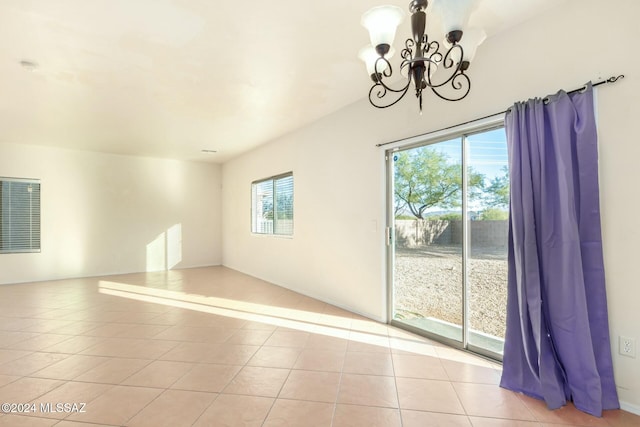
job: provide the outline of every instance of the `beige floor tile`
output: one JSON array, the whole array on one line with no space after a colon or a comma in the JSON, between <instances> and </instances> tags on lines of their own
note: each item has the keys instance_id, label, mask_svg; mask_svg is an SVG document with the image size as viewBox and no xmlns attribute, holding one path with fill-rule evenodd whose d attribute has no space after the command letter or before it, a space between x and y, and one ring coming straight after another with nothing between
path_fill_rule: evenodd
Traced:
<instances>
[{"instance_id":1,"label":"beige floor tile","mask_svg":"<svg viewBox=\"0 0 640 427\"><path fill-rule=\"evenodd\" d=\"M13 331L6 331L0 330L0 349L12 349L14 344L20 343L26 340L37 337L41 334L29 332ZM0 355L0 364L2 360ZM0 323L2 320L0 318Z\"/></svg>"},{"instance_id":2,"label":"beige floor tile","mask_svg":"<svg viewBox=\"0 0 640 427\"><path fill-rule=\"evenodd\" d=\"M0 388L0 403L10 403L29 402L64 384L63 381L47 379L33 378L21 378Z\"/></svg>"},{"instance_id":3,"label":"beige floor tile","mask_svg":"<svg viewBox=\"0 0 640 427\"><path fill-rule=\"evenodd\" d=\"M273 332L278 328L272 324L255 321L248 321L243 325L241 329L257 330Z\"/></svg>"},{"instance_id":4,"label":"beige floor tile","mask_svg":"<svg viewBox=\"0 0 640 427\"><path fill-rule=\"evenodd\" d=\"M27 332L31 332L46 333L59 328L72 324L73 322L66 320L38 320L21 329L22 331Z\"/></svg>"},{"instance_id":5,"label":"beige floor tile","mask_svg":"<svg viewBox=\"0 0 640 427\"><path fill-rule=\"evenodd\" d=\"M281 347L285 347L304 348L310 333L304 332L275 331L265 343L266 346Z\"/></svg>"},{"instance_id":6,"label":"beige floor tile","mask_svg":"<svg viewBox=\"0 0 640 427\"><path fill-rule=\"evenodd\" d=\"M254 396L232 395L220 394L213 403L200 417L192 427L198 427L260 427L265 419L274 402L273 398L260 397Z\"/></svg>"},{"instance_id":7,"label":"beige floor tile","mask_svg":"<svg viewBox=\"0 0 640 427\"><path fill-rule=\"evenodd\" d=\"M79 353L89 348L98 344L102 339L97 337L83 336L76 336L70 338L67 340L51 346L47 347L44 351L51 352L56 352L61 353L74 354Z\"/></svg>"},{"instance_id":8,"label":"beige floor tile","mask_svg":"<svg viewBox=\"0 0 640 427\"><path fill-rule=\"evenodd\" d=\"M204 355L201 362L220 364L241 365L245 365L252 357L260 347L256 346L238 345L229 344L227 345L221 345L215 350L210 353Z\"/></svg>"},{"instance_id":9,"label":"beige floor tile","mask_svg":"<svg viewBox=\"0 0 640 427\"><path fill-rule=\"evenodd\" d=\"M603 418L613 427L625 427L640 426L640 415L636 415L622 410L608 410L603 412Z\"/></svg>"},{"instance_id":10,"label":"beige floor tile","mask_svg":"<svg viewBox=\"0 0 640 427\"><path fill-rule=\"evenodd\" d=\"M294 369L334 372L342 372L346 355L344 351L327 351L319 349L303 349L294 365Z\"/></svg>"},{"instance_id":11,"label":"beige floor tile","mask_svg":"<svg viewBox=\"0 0 640 427\"><path fill-rule=\"evenodd\" d=\"M312 333L307 340L305 346L306 349L313 349L327 351L346 352L347 347L348 343L348 339L331 336L328 336L317 333Z\"/></svg>"},{"instance_id":12,"label":"beige floor tile","mask_svg":"<svg viewBox=\"0 0 640 427\"><path fill-rule=\"evenodd\" d=\"M250 366L275 367L280 368L292 368L295 364L302 350L297 348L277 347L272 347L262 346L247 363Z\"/></svg>"},{"instance_id":13,"label":"beige floor tile","mask_svg":"<svg viewBox=\"0 0 640 427\"><path fill-rule=\"evenodd\" d=\"M441 363L439 358L427 356L397 354L393 354L393 364L395 373L397 377L415 378L441 380L449 380L448 376Z\"/></svg>"},{"instance_id":14,"label":"beige floor tile","mask_svg":"<svg viewBox=\"0 0 640 427\"><path fill-rule=\"evenodd\" d=\"M96 337L108 338L117 336L117 335L130 329L135 325L126 324L118 323L106 323L87 331L84 335Z\"/></svg>"},{"instance_id":15,"label":"beige floor tile","mask_svg":"<svg viewBox=\"0 0 640 427\"><path fill-rule=\"evenodd\" d=\"M550 425L545 425L535 422L531 421L527 421L508 419L489 418L473 417L469 417L472 426L475 427L553 427Z\"/></svg>"},{"instance_id":16,"label":"beige floor tile","mask_svg":"<svg viewBox=\"0 0 640 427\"><path fill-rule=\"evenodd\" d=\"M452 383L468 415L482 417L503 418L530 421L537 421L531 412L519 398L515 393L492 385L464 383Z\"/></svg>"},{"instance_id":17,"label":"beige floor tile","mask_svg":"<svg viewBox=\"0 0 640 427\"><path fill-rule=\"evenodd\" d=\"M55 424L55 427L118 427L116 426L109 425L103 424L99 424L89 423L77 422L62 420L64 421L61 421L57 424Z\"/></svg>"},{"instance_id":18,"label":"beige floor tile","mask_svg":"<svg viewBox=\"0 0 640 427\"><path fill-rule=\"evenodd\" d=\"M68 354L54 353L35 352L15 360L0 365L0 374L14 376L26 376L52 365L69 357Z\"/></svg>"},{"instance_id":19,"label":"beige floor tile","mask_svg":"<svg viewBox=\"0 0 640 427\"><path fill-rule=\"evenodd\" d=\"M153 340L129 338L105 338L99 343L81 352L81 354L89 355L113 357L147 359L154 360L162 356L177 346L179 342L157 340Z\"/></svg>"},{"instance_id":20,"label":"beige floor tile","mask_svg":"<svg viewBox=\"0 0 640 427\"><path fill-rule=\"evenodd\" d=\"M305 400L331 403L336 402L341 376L338 372L323 372L309 371L293 370L289 375L279 395L280 398L288 399Z\"/></svg>"},{"instance_id":21,"label":"beige floor tile","mask_svg":"<svg viewBox=\"0 0 640 427\"><path fill-rule=\"evenodd\" d=\"M221 347L218 344L204 343L180 342L172 349L159 358L162 360L166 360L186 362L201 362L209 354L216 351Z\"/></svg>"},{"instance_id":22,"label":"beige floor tile","mask_svg":"<svg viewBox=\"0 0 640 427\"><path fill-rule=\"evenodd\" d=\"M289 369L263 367L245 366L235 377L223 391L226 394L238 394L269 397L277 397L290 372Z\"/></svg>"},{"instance_id":23,"label":"beige floor tile","mask_svg":"<svg viewBox=\"0 0 640 427\"><path fill-rule=\"evenodd\" d=\"M204 364L197 364L187 373L183 376L170 387L174 389L208 392L220 392L227 386L240 370L242 366L232 365Z\"/></svg>"},{"instance_id":24,"label":"beige floor tile","mask_svg":"<svg viewBox=\"0 0 640 427\"><path fill-rule=\"evenodd\" d=\"M14 376L0 375L0 387L2 387L21 378L20 376Z\"/></svg>"},{"instance_id":25,"label":"beige floor tile","mask_svg":"<svg viewBox=\"0 0 640 427\"><path fill-rule=\"evenodd\" d=\"M167 329L167 325L135 325L117 334L116 337L121 338L131 338L150 339L155 338L156 335L162 332Z\"/></svg>"},{"instance_id":26,"label":"beige floor tile","mask_svg":"<svg viewBox=\"0 0 640 427\"><path fill-rule=\"evenodd\" d=\"M263 345L273 332L268 330L239 329L235 332L226 342L230 344L251 345L259 346Z\"/></svg>"},{"instance_id":27,"label":"beige floor tile","mask_svg":"<svg viewBox=\"0 0 640 427\"><path fill-rule=\"evenodd\" d=\"M515 419L534 420L546 424L570 424L588 427L606 427L610 425L605 418L598 418L587 414L577 409L570 403L561 408L552 411L547 409L546 404L542 401L496 387L493 391L485 387L487 395L483 397L486 403L490 398L493 404L500 403L500 400L503 395L497 393L505 393L509 398L514 397L524 404L531 414L530 418L519 417L511 416ZM456 383L456 390L460 386ZM480 415L473 412L471 415ZM478 391L474 390L474 394Z\"/></svg>"},{"instance_id":28,"label":"beige floor tile","mask_svg":"<svg viewBox=\"0 0 640 427\"><path fill-rule=\"evenodd\" d=\"M229 331L221 328L216 328L197 326L188 326L180 325L170 327L159 333L154 338L156 339L193 342L222 342L229 338L229 336L233 334L233 331ZM223 339L212 341L206 340L209 335L225 337Z\"/></svg>"},{"instance_id":29,"label":"beige floor tile","mask_svg":"<svg viewBox=\"0 0 640 427\"><path fill-rule=\"evenodd\" d=\"M348 352L382 353L390 353L390 345L389 338L358 332L351 332L347 348Z\"/></svg>"},{"instance_id":30,"label":"beige floor tile","mask_svg":"<svg viewBox=\"0 0 640 427\"><path fill-rule=\"evenodd\" d=\"M118 384L148 365L152 361L141 359L132 359L112 358L107 361L89 370L75 378L75 381L100 383L105 384Z\"/></svg>"},{"instance_id":31,"label":"beige floor tile","mask_svg":"<svg viewBox=\"0 0 640 427\"><path fill-rule=\"evenodd\" d=\"M451 383L446 381L441 381L421 379L403 378L396 378L396 382L398 389L398 396L401 409L425 411L444 412L452 414L465 414L462 404L458 399L455 391Z\"/></svg>"},{"instance_id":32,"label":"beige floor tile","mask_svg":"<svg viewBox=\"0 0 640 427\"><path fill-rule=\"evenodd\" d=\"M19 359L28 355L32 353L31 351L18 350L6 349L0 349L0 366L8 362Z\"/></svg>"},{"instance_id":33,"label":"beige floor tile","mask_svg":"<svg viewBox=\"0 0 640 427\"><path fill-rule=\"evenodd\" d=\"M396 408L398 407L397 393L394 378L392 377L375 376L352 374L343 374L338 397L338 403L368 406L374 406Z\"/></svg>"},{"instance_id":34,"label":"beige floor tile","mask_svg":"<svg viewBox=\"0 0 640 427\"><path fill-rule=\"evenodd\" d=\"M47 334L39 334L38 336L25 340L19 342L13 345L11 349L20 350L39 351L72 338L73 337L69 335Z\"/></svg>"},{"instance_id":35,"label":"beige floor tile","mask_svg":"<svg viewBox=\"0 0 640 427\"><path fill-rule=\"evenodd\" d=\"M77 382L67 382L59 387L43 395L32 401L40 410L38 416L48 418L54 418L61 419L66 417L71 413L67 411L57 412L57 407L54 411L48 412L44 412L43 405L51 404L54 405L61 403L77 404L78 408L82 409L82 404L87 411L87 405L97 397L107 392L113 386L104 384L85 383ZM75 410L74 405L70 409Z\"/></svg>"},{"instance_id":36,"label":"beige floor tile","mask_svg":"<svg viewBox=\"0 0 640 427\"><path fill-rule=\"evenodd\" d=\"M102 324L91 322L87 322L77 321L67 325L57 328L51 330L50 333L60 334L75 335L82 335L101 325Z\"/></svg>"},{"instance_id":37,"label":"beige floor tile","mask_svg":"<svg viewBox=\"0 0 640 427\"><path fill-rule=\"evenodd\" d=\"M390 353L373 353L347 352L343 368L344 373L351 373L371 375L390 376L394 375L393 365L391 355Z\"/></svg>"},{"instance_id":38,"label":"beige floor tile","mask_svg":"<svg viewBox=\"0 0 640 427\"><path fill-rule=\"evenodd\" d=\"M465 382L498 385L500 381L500 372L489 366L480 366L472 365L456 361L442 360L441 362L448 375L450 381L455 382Z\"/></svg>"},{"instance_id":39,"label":"beige floor tile","mask_svg":"<svg viewBox=\"0 0 640 427\"><path fill-rule=\"evenodd\" d=\"M164 361L155 361L146 366L122 382L123 385L128 385L144 387L159 388L168 388L191 370L196 364L184 362Z\"/></svg>"},{"instance_id":40,"label":"beige floor tile","mask_svg":"<svg viewBox=\"0 0 640 427\"><path fill-rule=\"evenodd\" d=\"M435 349L436 344L430 341L425 341L419 338L415 339L409 339L393 337L390 337L390 345L392 353L401 355L418 356L428 356L437 358L439 357Z\"/></svg>"},{"instance_id":41,"label":"beige floor tile","mask_svg":"<svg viewBox=\"0 0 640 427\"><path fill-rule=\"evenodd\" d=\"M114 386L105 393L88 403L85 413L77 414L72 414L67 417L67 421L75 421L90 422L100 424L123 425L161 394L162 390L157 389L123 386Z\"/></svg>"},{"instance_id":42,"label":"beige floor tile","mask_svg":"<svg viewBox=\"0 0 640 427\"><path fill-rule=\"evenodd\" d=\"M49 427L57 424L59 420L55 419L41 418L37 418L29 416L11 415L6 415L0 418L0 427Z\"/></svg>"},{"instance_id":43,"label":"beige floor tile","mask_svg":"<svg viewBox=\"0 0 640 427\"><path fill-rule=\"evenodd\" d=\"M309 427L330 427L334 410L334 404L325 403L302 401L278 399L274 404L262 427L298 427L302 426Z\"/></svg>"},{"instance_id":44,"label":"beige floor tile","mask_svg":"<svg viewBox=\"0 0 640 427\"><path fill-rule=\"evenodd\" d=\"M401 427L402 425L398 409L376 407L349 405L337 405L332 426L333 427Z\"/></svg>"},{"instance_id":45,"label":"beige floor tile","mask_svg":"<svg viewBox=\"0 0 640 427\"><path fill-rule=\"evenodd\" d=\"M65 359L49 366L30 375L33 377L57 379L66 380L71 380L89 370L109 360L108 358L96 356L72 355Z\"/></svg>"},{"instance_id":46,"label":"beige floor tile","mask_svg":"<svg viewBox=\"0 0 640 427\"><path fill-rule=\"evenodd\" d=\"M128 422L126 426L135 427L164 427L191 426L215 399L217 394L188 391L174 390L167 390Z\"/></svg>"},{"instance_id":47,"label":"beige floor tile","mask_svg":"<svg viewBox=\"0 0 640 427\"><path fill-rule=\"evenodd\" d=\"M424 412L408 410L401 410L403 427L423 427L427 426L432 427L475 427L475 424L472 424L466 415L459 415L431 412Z\"/></svg>"}]
</instances>

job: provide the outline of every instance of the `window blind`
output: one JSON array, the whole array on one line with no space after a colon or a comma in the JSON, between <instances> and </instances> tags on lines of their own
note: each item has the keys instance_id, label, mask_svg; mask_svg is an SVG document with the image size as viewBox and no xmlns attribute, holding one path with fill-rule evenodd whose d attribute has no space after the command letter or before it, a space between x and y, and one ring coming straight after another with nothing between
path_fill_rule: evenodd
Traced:
<instances>
[{"instance_id":1,"label":"window blind","mask_svg":"<svg viewBox=\"0 0 640 427\"><path fill-rule=\"evenodd\" d=\"M40 182L36 180L9 178L0 178L0 253L14 253L39 252L41 244L41 211Z\"/></svg>"},{"instance_id":2,"label":"window blind","mask_svg":"<svg viewBox=\"0 0 640 427\"><path fill-rule=\"evenodd\" d=\"M293 177L292 173L288 173L259 181L252 182L252 232L262 234L293 235Z\"/></svg>"}]
</instances>

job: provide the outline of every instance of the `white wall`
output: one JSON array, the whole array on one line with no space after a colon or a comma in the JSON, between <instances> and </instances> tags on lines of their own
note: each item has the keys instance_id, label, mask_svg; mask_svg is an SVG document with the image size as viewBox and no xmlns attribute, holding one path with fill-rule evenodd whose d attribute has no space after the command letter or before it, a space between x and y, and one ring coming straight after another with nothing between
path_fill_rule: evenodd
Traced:
<instances>
[{"instance_id":1,"label":"white wall","mask_svg":"<svg viewBox=\"0 0 640 427\"><path fill-rule=\"evenodd\" d=\"M418 115L415 99L411 95L389 110L376 110L364 100L230 162L223 166L223 263L228 266L379 319L386 318L384 236L384 171L383 150L375 147L376 143L400 139L504 110L514 102L579 86L591 79L597 80L621 73L627 76L623 81L597 90L601 160L601 192L603 229L614 365L620 396L626 408L640 411L640 358L625 358L617 354L617 335L623 335L640 340L640 289L636 265L640 232L636 225L640 204L638 195L640 145L634 142L640 110L637 95L640 91L640 62L631 47L639 35L637 19L640 14L640 3L635 0L618 0L605 4L595 0L570 0L549 13L489 39L480 49L469 71L473 79L472 94L462 103L446 103L428 96L422 117ZM291 239L252 236L250 232L250 181L291 170L294 174L295 194L295 236Z\"/></svg>"},{"instance_id":2,"label":"white wall","mask_svg":"<svg viewBox=\"0 0 640 427\"><path fill-rule=\"evenodd\" d=\"M42 252L32 254L8 254L0 256L0 284L133 272L153 271L166 268L180 268L221 264L221 221L220 198L221 169L218 165L115 155L13 144L0 144L0 176L35 178L41 179Z\"/></svg>"}]
</instances>

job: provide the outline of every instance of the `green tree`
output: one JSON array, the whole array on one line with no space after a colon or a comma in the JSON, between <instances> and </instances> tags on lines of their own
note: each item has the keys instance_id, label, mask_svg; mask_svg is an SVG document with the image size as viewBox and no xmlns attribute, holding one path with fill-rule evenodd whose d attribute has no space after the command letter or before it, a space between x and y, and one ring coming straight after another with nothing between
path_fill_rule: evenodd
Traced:
<instances>
[{"instance_id":1,"label":"green tree","mask_svg":"<svg viewBox=\"0 0 640 427\"><path fill-rule=\"evenodd\" d=\"M423 219L426 211L430 208L437 207L444 209L459 207L460 203L462 187L462 166L458 163L452 163L445 153L429 147L422 147L417 149L399 152L395 156L395 210L397 214L406 209L416 218ZM468 168L468 177L469 197L473 199L478 197L484 184L484 175L474 172L472 168Z\"/></svg>"},{"instance_id":2,"label":"green tree","mask_svg":"<svg viewBox=\"0 0 640 427\"><path fill-rule=\"evenodd\" d=\"M480 220L507 220L509 215L508 211L496 208L490 208L484 210L481 215Z\"/></svg>"},{"instance_id":3,"label":"green tree","mask_svg":"<svg viewBox=\"0 0 640 427\"><path fill-rule=\"evenodd\" d=\"M503 174L492 179L489 186L485 190L485 201L488 206L494 208L507 208L509 205L509 178L508 167L506 165L501 169Z\"/></svg>"}]
</instances>

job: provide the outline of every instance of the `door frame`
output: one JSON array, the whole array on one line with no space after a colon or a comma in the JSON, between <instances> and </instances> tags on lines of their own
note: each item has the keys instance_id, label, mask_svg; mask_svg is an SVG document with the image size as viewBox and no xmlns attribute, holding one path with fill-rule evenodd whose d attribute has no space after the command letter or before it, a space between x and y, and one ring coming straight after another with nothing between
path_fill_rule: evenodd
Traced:
<instances>
[{"instance_id":1,"label":"door frame","mask_svg":"<svg viewBox=\"0 0 640 427\"><path fill-rule=\"evenodd\" d=\"M444 344L454 348L471 352L495 360L502 361L502 355L468 343L469 320L468 309L468 288L467 263L469 243L469 235L466 202L466 166L462 169L463 184L462 219L463 229L462 262L463 266L462 341L458 341L394 320L394 278L395 244L394 182L394 165L393 156L396 152L433 144L457 137L462 138L462 150L463 166L467 164L466 136L504 127L505 113L465 123L437 131L400 140L388 145L385 154L386 192L385 196L386 206L386 236L385 240L386 252L387 314L388 324Z\"/></svg>"}]
</instances>

